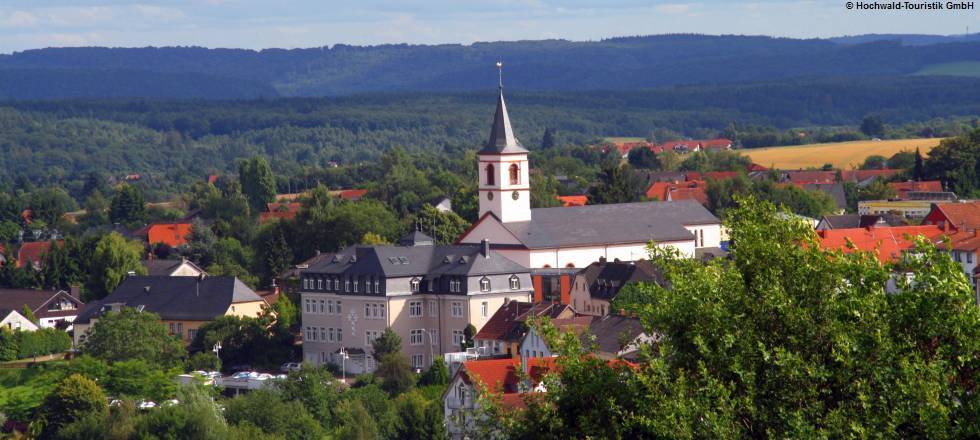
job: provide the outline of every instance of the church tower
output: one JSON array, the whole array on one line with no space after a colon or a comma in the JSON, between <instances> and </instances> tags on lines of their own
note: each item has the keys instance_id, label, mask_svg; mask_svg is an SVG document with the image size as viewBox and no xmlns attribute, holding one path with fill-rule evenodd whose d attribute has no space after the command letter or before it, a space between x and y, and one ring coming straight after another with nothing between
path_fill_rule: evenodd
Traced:
<instances>
[{"instance_id":1,"label":"church tower","mask_svg":"<svg viewBox=\"0 0 980 440\"><path fill-rule=\"evenodd\" d=\"M504 100L501 74L497 106L488 143L478 152L479 168L479 217L490 211L503 223L527 221L531 220L528 151L524 149L514 135ZM498 69L502 69L502 63L497 62Z\"/></svg>"}]
</instances>

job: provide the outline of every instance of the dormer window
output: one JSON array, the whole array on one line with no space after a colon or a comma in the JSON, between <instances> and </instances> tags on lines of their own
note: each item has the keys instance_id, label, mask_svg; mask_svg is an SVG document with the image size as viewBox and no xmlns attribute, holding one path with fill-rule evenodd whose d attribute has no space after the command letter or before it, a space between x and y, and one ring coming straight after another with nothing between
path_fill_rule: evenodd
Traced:
<instances>
[{"instance_id":1,"label":"dormer window","mask_svg":"<svg viewBox=\"0 0 980 440\"><path fill-rule=\"evenodd\" d=\"M486 185L491 186L495 185L494 171L495 171L493 164L488 164L486 167Z\"/></svg>"},{"instance_id":2,"label":"dormer window","mask_svg":"<svg viewBox=\"0 0 980 440\"><path fill-rule=\"evenodd\" d=\"M421 280L418 278L413 278L410 283L411 287L411 291L412 293L416 293L420 292Z\"/></svg>"},{"instance_id":3,"label":"dormer window","mask_svg":"<svg viewBox=\"0 0 980 440\"><path fill-rule=\"evenodd\" d=\"M512 164L509 169L510 185L520 185L520 167L516 164Z\"/></svg>"},{"instance_id":4,"label":"dormer window","mask_svg":"<svg viewBox=\"0 0 980 440\"><path fill-rule=\"evenodd\" d=\"M348 278L349 279L345 279L344 287L344 291L347 292L350 290L350 279Z\"/></svg>"},{"instance_id":5,"label":"dormer window","mask_svg":"<svg viewBox=\"0 0 980 440\"><path fill-rule=\"evenodd\" d=\"M487 277L483 277L480 281L480 288L482 292L489 292L491 287L490 285L490 281Z\"/></svg>"},{"instance_id":6,"label":"dormer window","mask_svg":"<svg viewBox=\"0 0 980 440\"><path fill-rule=\"evenodd\" d=\"M511 290L515 290L520 289L520 279L516 275L512 275L509 280L510 288Z\"/></svg>"},{"instance_id":7,"label":"dormer window","mask_svg":"<svg viewBox=\"0 0 980 440\"><path fill-rule=\"evenodd\" d=\"M355 278L353 282L353 292L358 292L358 279Z\"/></svg>"}]
</instances>

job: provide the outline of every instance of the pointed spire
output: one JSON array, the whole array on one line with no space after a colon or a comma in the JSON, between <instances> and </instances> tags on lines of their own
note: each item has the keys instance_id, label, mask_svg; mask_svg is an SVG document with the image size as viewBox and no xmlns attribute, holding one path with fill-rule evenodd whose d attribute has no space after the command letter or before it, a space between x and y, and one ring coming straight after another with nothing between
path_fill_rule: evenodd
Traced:
<instances>
[{"instance_id":1,"label":"pointed spire","mask_svg":"<svg viewBox=\"0 0 980 440\"><path fill-rule=\"evenodd\" d=\"M502 74L502 63L498 62L499 86L498 101L489 140L487 144L478 154L522 153L527 152L514 135L507 111L503 93Z\"/></svg>"}]
</instances>

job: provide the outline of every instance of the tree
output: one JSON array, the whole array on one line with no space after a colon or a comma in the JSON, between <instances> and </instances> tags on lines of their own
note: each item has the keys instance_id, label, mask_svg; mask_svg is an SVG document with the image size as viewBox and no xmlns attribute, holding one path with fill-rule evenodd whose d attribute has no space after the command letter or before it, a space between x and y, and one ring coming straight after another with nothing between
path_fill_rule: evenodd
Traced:
<instances>
[{"instance_id":1,"label":"tree","mask_svg":"<svg viewBox=\"0 0 980 440\"><path fill-rule=\"evenodd\" d=\"M531 184L530 188L531 208L544 208L561 206L561 202L556 198L559 196L558 187L559 185L554 176L535 173L530 175Z\"/></svg>"},{"instance_id":2,"label":"tree","mask_svg":"<svg viewBox=\"0 0 980 440\"><path fill-rule=\"evenodd\" d=\"M60 429L89 414L105 415L108 411L108 401L103 391L94 381L74 373L58 383L47 397L39 410L42 426L40 438L54 438Z\"/></svg>"},{"instance_id":3,"label":"tree","mask_svg":"<svg viewBox=\"0 0 980 440\"><path fill-rule=\"evenodd\" d=\"M583 356L575 338L556 340L556 374L546 385L548 392L528 400L528 409L510 424L509 438L655 438L659 437L720 438L787 437L824 438L859 436L870 431L903 438L970 437L980 434L976 370L980 365L980 308L976 308L974 294L959 265L927 240L919 238L914 249L896 263L883 265L874 252L823 251L811 226L783 218L772 203L739 197L726 220L732 242L729 261L716 260L708 264L681 258L676 251L651 247L651 259L663 270L667 288L652 283L638 286L648 302L624 306L639 314L647 329L662 336L655 349L646 347L646 363L632 367ZM890 280L897 280L897 293L885 293ZM910 283L904 273L914 274Z\"/></svg>"},{"instance_id":4,"label":"tree","mask_svg":"<svg viewBox=\"0 0 980 440\"><path fill-rule=\"evenodd\" d=\"M172 398L177 388L177 383L173 378L176 371L162 369L158 366L150 364L141 359L129 359L113 362L109 367L107 381L105 385L107 390L115 396L125 396L131 398L139 398L159 402Z\"/></svg>"},{"instance_id":5,"label":"tree","mask_svg":"<svg viewBox=\"0 0 980 440\"><path fill-rule=\"evenodd\" d=\"M133 185L127 184L122 184L117 187L110 204L109 218L114 223L133 226L139 225L146 220L146 210L144 197L141 191Z\"/></svg>"},{"instance_id":6,"label":"tree","mask_svg":"<svg viewBox=\"0 0 980 440\"><path fill-rule=\"evenodd\" d=\"M84 206L85 212L79 219L80 224L89 227L94 227L109 224L110 220L109 214L110 210L110 202L105 198L101 192L96 191L89 195L85 200Z\"/></svg>"},{"instance_id":7,"label":"tree","mask_svg":"<svg viewBox=\"0 0 980 440\"><path fill-rule=\"evenodd\" d=\"M866 116L862 121L860 129L864 134L870 137L880 137L884 136L884 124L880 116L873 115L869 116Z\"/></svg>"},{"instance_id":8,"label":"tree","mask_svg":"<svg viewBox=\"0 0 980 440\"><path fill-rule=\"evenodd\" d=\"M273 321L271 315L265 314L257 318L233 316L221 316L201 326L191 344L191 351L208 350L220 341L222 348L220 352L222 365L249 364L259 366L276 366L289 360L292 353L290 349L291 336L274 331Z\"/></svg>"},{"instance_id":9,"label":"tree","mask_svg":"<svg viewBox=\"0 0 980 440\"><path fill-rule=\"evenodd\" d=\"M430 368L423 373L420 378L419 384L423 386L432 385L446 385L449 380L449 375L447 366L442 358L435 358Z\"/></svg>"},{"instance_id":10,"label":"tree","mask_svg":"<svg viewBox=\"0 0 980 440\"><path fill-rule=\"evenodd\" d=\"M416 215L415 222L421 230L429 235L439 244L451 244L464 233L471 224L454 212L450 211L443 212L428 204L424 204L420 209Z\"/></svg>"},{"instance_id":11,"label":"tree","mask_svg":"<svg viewBox=\"0 0 980 440\"><path fill-rule=\"evenodd\" d=\"M253 211L265 211L267 203L274 201L276 192L275 183L275 178L267 160L261 156L256 156L241 163L239 167L239 180L241 188L241 192L245 195Z\"/></svg>"},{"instance_id":12,"label":"tree","mask_svg":"<svg viewBox=\"0 0 980 440\"><path fill-rule=\"evenodd\" d=\"M888 164L888 160L884 156L878 155L871 155L866 157L864 161L860 166L859 169L864 170L882 169L887 168Z\"/></svg>"},{"instance_id":13,"label":"tree","mask_svg":"<svg viewBox=\"0 0 980 440\"><path fill-rule=\"evenodd\" d=\"M919 148L916 148L914 161L913 174L913 179L918 181L922 179L924 175L923 158L920 152Z\"/></svg>"},{"instance_id":14,"label":"tree","mask_svg":"<svg viewBox=\"0 0 980 440\"><path fill-rule=\"evenodd\" d=\"M29 306L25 304L22 309L20 313L23 317L35 324L40 323Z\"/></svg>"},{"instance_id":15,"label":"tree","mask_svg":"<svg viewBox=\"0 0 980 440\"><path fill-rule=\"evenodd\" d=\"M461 342L460 347L460 351L464 351L475 346L474 338L477 331L473 324L467 324L463 331L464 335L464 338Z\"/></svg>"},{"instance_id":16,"label":"tree","mask_svg":"<svg viewBox=\"0 0 980 440\"><path fill-rule=\"evenodd\" d=\"M204 387L192 386L183 386L178 388L176 397L178 404L160 407L155 409L139 419L133 438L186 439L219 440L227 439L228 434L228 426L222 413L222 409Z\"/></svg>"},{"instance_id":17,"label":"tree","mask_svg":"<svg viewBox=\"0 0 980 440\"><path fill-rule=\"evenodd\" d=\"M627 166L610 165L603 167L601 174L599 183L589 190L589 204L610 204L635 202L640 200L640 195L643 190L640 179L633 171L631 167Z\"/></svg>"},{"instance_id":18,"label":"tree","mask_svg":"<svg viewBox=\"0 0 980 440\"><path fill-rule=\"evenodd\" d=\"M400 352L396 352L383 355L380 359L375 372L376 376L382 379L381 388L391 395L395 396L405 392L411 388L416 382L415 374L413 373L409 362L405 355Z\"/></svg>"},{"instance_id":19,"label":"tree","mask_svg":"<svg viewBox=\"0 0 980 440\"><path fill-rule=\"evenodd\" d=\"M110 362L138 359L154 365L170 368L178 365L186 355L186 350L182 342L170 334L160 320L158 315L148 312L139 312L134 308L124 307L121 311L107 313L99 317L88 331L86 338L80 349L82 353Z\"/></svg>"},{"instance_id":20,"label":"tree","mask_svg":"<svg viewBox=\"0 0 980 440\"><path fill-rule=\"evenodd\" d=\"M113 291L131 271L141 276L146 273L146 267L142 264L141 259L143 248L139 243L125 239L119 233L113 232L104 236L97 242L90 262L89 277L86 283L85 296L86 301L101 299Z\"/></svg>"},{"instance_id":21,"label":"tree","mask_svg":"<svg viewBox=\"0 0 980 440\"><path fill-rule=\"evenodd\" d=\"M628 161L631 166L638 169L659 169L661 165L658 157L651 149L644 147L640 147L631 149L628 154Z\"/></svg>"},{"instance_id":22,"label":"tree","mask_svg":"<svg viewBox=\"0 0 980 440\"><path fill-rule=\"evenodd\" d=\"M313 440L323 438L323 428L300 401L285 399L276 392L264 389L253 391L229 400L225 404L224 415L230 425L252 425L261 429L264 433L277 435L288 440Z\"/></svg>"},{"instance_id":23,"label":"tree","mask_svg":"<svg viewBox=\"0 0 980 440\"><path fill-rule=\"evenodd\" d=\"M51 187L36 190L31 193L29 198L28 205L32 212L32 218L36 220L40 220L51 226L57 225L63 221L63 217L66 212L75 210L77 206L74 200L70 197L66 191L60 188Z\"/></svg>"},{"instance_id":24,"label":"tree","mask_svg":"<svg viewBox=\"0 0 980 440\"><path fill-rule=\"evenodd\" d=\"M380 438L377 426L372 416L358 400L344 400L339 403L337 411L338 413L338 430L335 438L342 440L372 440Z\"/></svg>"},{"instance_id":25,"label":"tree","mask_svg":"<svg viewBox=\"0 0 980 440\"><path fill-rule=\"evenodd\" d=\"M397 353L401 352L401 344L402 342L399 335L390 327L386 327L382 334L372 342L373 356L377 361L389 354Z\"/></svg>"},{"instance_id":26,"label":"tree","mask_svg":"<svg viewBox=\"0 0 980 440\"><path fill-rule=\"evenodd\" d=\"M295 325L299 323L299 310L286 292L281 291L276 301L272 306L272 310L275 314L276 320L276 326L279 332L287 332Z\"/></svg>"},{"instance_id":27,"label":"tree","mask_svg":"<svg viewBox=\"0 0 980 440\"><path fill-rule=\"evenodd\" d=\"M9 220L0 221L0 242L11 242L18 238L22 230L22 228L18 224L13 221Z\"/></svg>"},{"instance_id":28,"label":"tree","mask_svg":"<svg viewBox=\"0 0 980 440\"><path fill-rule=\"evenodd\" d=\"M942 181L947 190L955 192L959 197L972 197L980 194L980 140L980 127L962 136L942 140L938 146L929 151L929 157L924 162L925 167L924 179L938 179Z\"/></svg>"},{"instance_id":29,"label":"tree","mask_svg":"<svg viewBox=\"0 0 980 440\"><path fill-rule=\"evenodd\" d=\"M434 402L429 402L416 392L401 394L394 402L394 411L396 415L395 432L395 438L406 440L441 439L446 437L441 406Z\"/></svg>"},{"instance_id":30,"label":"tree","mask_svg":"<svg viewBox=\"0 0 980 440\"><path fill-rule=\"evenodd\" d=\"M549 127L545 129L542 139L541 147L544 151L544 149L549 149L556 146L556 141L557 133L555 129Z\"/></svg>"},{"instance_id":31,"label":"tree","mask_svg":"<svg viewBox=\"0 0 980 440\"><path fill-rule=\"evenodd\" d=\"M60 244L51 240L49 249L43 257L40 275L41 286L45 289L68 289L73 285L82 281L82 271L79 267L78 254L78 248L81 244L74 238L70 237Z\"/></svg>"},{"instance_id":32,"label":"tree","mask_svg":"<svg viewBox=\"0 0 980 440\"><path fill-rule=\"evenodd\" d=\"M292 372L277 386L283 400L300 402L324 428L336 425L336 407L342 396L343 388L327 368L311 368L305 365L301 370Z\"/></svg>"}]
</instances>

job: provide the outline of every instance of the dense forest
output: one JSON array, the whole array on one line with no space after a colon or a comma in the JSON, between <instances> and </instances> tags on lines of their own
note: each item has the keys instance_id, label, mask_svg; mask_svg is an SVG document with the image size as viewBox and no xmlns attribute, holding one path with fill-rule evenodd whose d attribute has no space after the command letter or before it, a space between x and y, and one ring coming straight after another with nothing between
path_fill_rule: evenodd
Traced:
<instances>
[{"instance_id":1,"label":"dense forest","mask_svg":"<svg viewBox=\"0 0 980 440\"><path fill-rule=\"evenodd\" d=\"M715 36L685 34L617 38L582 42L556 40L434 45L337 46L287 50L210 49L198 47L124 48L47 48L0 55L0 99L53 99L71 97L192 97L215 99L285 96L322 96L377 92L436 91L478 91L496 82L495 60L506 61L506 83L522 90L625 90L687 84L710 84L767 81L792 78L832 76L854 78L911 74L934 64L980 60L980 43L974 38L925 39L902 35L851 37L835 40L774 38L759 36Z\"/></svg>"},{"instance_id":2,"label":"dense forest","mask_svg":"<svg viewBox=\"0 0 980 440\"><path fill-rule=\"evenodd\" d=\"M258 155L267 156L278 175L301 176L313 169L375 161L396 146L410 153L448 154L457 157L484 142L495 98L489 93L394 94L325 98L289 98L222 101L126 99L9 102L0 108L0 186L13 186L20 178L36 185L81 186L86 175L96 172L118 177L136 173L153 190L183 187L212 173L234 171L237 159ZM728 136L745 148L801 141L796 129L805 129L814 141L851 140L865 135L858 131L863 119L872 114L890 128L886 137L957 136L977 125L975 114L980 114L980 79L960 78L896 77L885 79L814 79L721 86L685 86L626 92L508 92L511 115L518 137L533 151L540 147L546 129L553 131L552 145L589 145L606 136L653 136L660 140ZM358 182L338 181L328 185L350 185Z\"/></svg>"}]
</instances>

